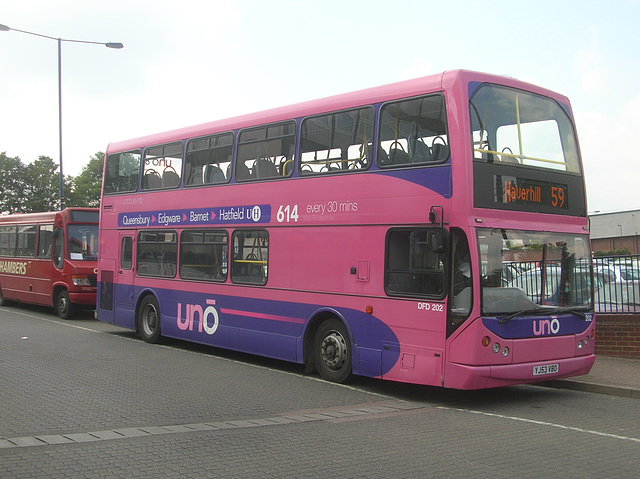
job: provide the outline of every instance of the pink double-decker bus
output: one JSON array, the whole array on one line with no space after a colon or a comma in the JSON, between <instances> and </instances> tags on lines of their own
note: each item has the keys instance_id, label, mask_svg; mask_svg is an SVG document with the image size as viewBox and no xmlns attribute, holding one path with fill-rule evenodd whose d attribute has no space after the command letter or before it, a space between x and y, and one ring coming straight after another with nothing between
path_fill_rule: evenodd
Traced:
<instances>
[{"instance_id":1,"label":"pink double-decker bus","mask_svg":"<svg viewBox=\"0 0 640 479\"><path fill-rule=\"evenodd\" d=\"M111 144L106 153L100 217L99 282L97 312L100 320L134 330L151 343L170 337L303 364L329 381L344 382L353 374L389 380L464 389L478 389L587 374L594 361L593 275L583 174L571 107L567 97L511 78L465 71L450 72Z\"/></svg>"}]
</instances>

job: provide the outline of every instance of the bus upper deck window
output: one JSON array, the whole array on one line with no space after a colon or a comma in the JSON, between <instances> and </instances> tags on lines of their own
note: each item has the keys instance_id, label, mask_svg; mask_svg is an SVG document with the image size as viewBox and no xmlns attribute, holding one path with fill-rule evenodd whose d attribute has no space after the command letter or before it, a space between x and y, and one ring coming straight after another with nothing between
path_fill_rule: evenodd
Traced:
<instances>
[{"instance_id":1,"label":"bus upper deck window","mask_svg":"<svg viewBox=\"0 0 640 479\"><path fill-rule=\"evenodd\" d=\"M444 101L444 96L437 94L385 104L381 109L380 116L380 127L377 164L382 167L392 167L439 163L447 160L449 156L449 151Z\"/></svg>"}]
</instances>

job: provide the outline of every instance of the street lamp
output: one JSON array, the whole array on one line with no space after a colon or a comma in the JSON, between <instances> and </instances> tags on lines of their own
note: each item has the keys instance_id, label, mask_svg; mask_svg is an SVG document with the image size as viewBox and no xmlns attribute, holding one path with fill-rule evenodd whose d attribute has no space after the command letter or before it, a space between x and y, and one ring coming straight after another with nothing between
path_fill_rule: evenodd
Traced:
<instances>
[{"instance_id":1,"label":"street lamp","mask_svg":"<svg viewBox=\"0 0 640 479\"><path fill-rule=\"evenodd\" d=\"M62 79L61 74L61 48L62 42L81 43L103 45L108 48L119 49L124 47L123 43L108 42L108 43L77 40L57 38L32 32L11 28L5 25L0 24L0 31L14 31L40 37L57 41L58 47L58 93L59 115L59 155L60 177L60 208L64 209L64 188L63 165L62 127L62 94L61 83Z\"/></svg>"}]
</instances>

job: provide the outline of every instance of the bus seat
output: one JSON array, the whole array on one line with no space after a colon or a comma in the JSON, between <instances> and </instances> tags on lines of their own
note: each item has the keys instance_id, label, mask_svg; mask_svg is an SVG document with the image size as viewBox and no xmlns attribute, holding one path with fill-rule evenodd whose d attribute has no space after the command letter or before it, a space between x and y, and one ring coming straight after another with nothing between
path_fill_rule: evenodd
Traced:
<instances>
[{"instance_id":1,"label":"bus seat","mask_svg":"<svg viewBox=\"0 0 640 479\"><path fill-rule=\"evenodd\" d=\"M203 166L193 166L190 173L187 184L192 185L199 185L203 184Z\"/></svg>"},{"instance_id":2,"label":"bus seat","mask_svg":"<svg viewBox=\"0 0 640 479\"><path fill-rule=\"evenodd\" d=\"M514 157L506 155L501 155L500 158L502 163L517 164L519 164L519 161Z\"/></svg>"},{"instance_id":3,"label":"bus seat","mask_svg":"<svg viewBox=\"0 0 640 479\"><path fill-rule=\"evenodd\" d=\"M185 266L192 265L196 264L195 253L191 251L185 251L181 256L181 266Z\"/></svg>"},{"instance_id":4,"label":"bus seat","mask_svg":"<svg viewBox=\"0 0 640 479\"><path fill-rule=\"evenodd\" d=\"M432 151L432 157L433 161L442 161L446 160L449 156L449 149L448 145L438 143L432 145L433 150Z\"/></svg>"},{"instance_id":5,"label":"bus seat","mask_svg":"<svg viewBox=\"0 0 640 479\"><path fill-rule=\"evenodd\" d=\"M426 145L422 139L414 139L409 143L410 148L411 162L414 163L423 163L431 160L432 154L429 147Z\"/></svg>"},{"instance_id":6,"label":"bus seat","mask_svg":"<svg viewBox=\"0 0 640 479\"><path fill-rule=\"evenodd\" d=\"M143 178L143 182L142 187L144 189L156 189L162 187L162 179L157 171L153 170L148 170L145 174Z\"/></svg>"},{"instance_id":7,"label":"bus seat","mask_svg":"<svg viewBox=\"0 0 640 479\"><path fill-rule=\"evenodd\" d=\"M391 164L387 152L381 147L379 147L378 150L377 156L377 160L378 164L382 166L386 166Z\"/></svg>"},{"instance_id":8,"label":"bus seat","mask_svg":"<svg viewBox=\"0 0 640 479\"><path fill-rule=\"evenodd\" d=\"M177 187L180 183L180 177L172 167L166 167L163 173L162 180L162 186L166 188L170 188Z\"/></svg>"},{"instance_id":9,"label":"bus seat","mask_svg":"<svg viewBox=\"0 0 640 479\"><path fill-rule=\"evenodd\" d=\"M504 163L519 164L519 163L518 159L514 156L512 151L510 147L506 147L502 149L502 153L500 156L500 161Z\"/></svg>"},{"instance_id":10,"label":"bus seat","mask_svg":"<svg viewBox=\"0 0 640 479\"><path fill-rule=\"evenodd\" d=\"M251 178L251 173L249 169L244 162L240 161L237 163L236 170L236 180L246 180Z\"/></svg>"},{"instance_id":11,"label":"bus seat","mask_svg":"<svg viewBox=\"0 0 640 479\"><path fill-rule=\"evenodd\" d=\"M222 183L226 181L225 175L221 169L216 165L212 164L208 164L205 171L206 183L209 184Z\"/></svg>"},{"instance_id":12,"label":"bus seat","mask_svg":"<svg viewBox=\"0 0 640 479\"><path fill-rule=\"evenodd\" d=\"M269 160L262 158L258 158L253 166L253 176L256 178L273 178L279 176L276 165Z\"/></svg>"},{"instance_id":13,"label":"bus seat","mask_svg":"<svg viewBox=\"0 0 640 479\"><path fill-rule=\"evenodd\" d=\"M408 154L403 150L401 146L393 146L390 150L388 155L389 157L389 164L397 165L410 163L410 158Z\"/></svg>"}]
</instances>

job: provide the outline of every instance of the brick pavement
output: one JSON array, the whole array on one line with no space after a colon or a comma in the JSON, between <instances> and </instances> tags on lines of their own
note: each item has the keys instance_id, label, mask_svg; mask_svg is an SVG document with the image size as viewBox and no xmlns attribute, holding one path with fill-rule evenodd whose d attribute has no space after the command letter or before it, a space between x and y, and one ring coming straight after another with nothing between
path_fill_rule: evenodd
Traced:
<instances>
[{"instance_id":1,"label":"brick pavement","mask_svg":"<svg viewBox=\"0 0 640 479\"><path fill-rule=\"evenodd\" d=\"M640 360L601 356L596 356L596 360L592 369L588 375L572 378L554 381L549 381L548 385L554 387L572 389L611 395L640 399Z\"/></svg>"},{"instance_id":2,"label":"brick pavement","mask_svg":"<svg viewBox=\"0 0 640 479\"><path fill-rule=\"evenodd\" d=\"M557 407L566 392L524 387L498 391L453 393L433 388L410 388L423 399L418 404L360 390L340 387L299 375L295 365L289 375L286 366L278 362L277 371L269 370L269 361L258 359L248 366L246 354L237 362L233 354L191 345L183 350L145 344L126 331L102 333L47 319L8 320L0 309L0 477L22 478L53 477L199 477L321 477L338 474L347 477L511 477L520 474L529 477L568 476L575 473L577 463L593 477L630 477L637 469L637 429L622 422L611 424L610 416L585 413L595 399L586 395L571 395L571 407ZM638 384L640 369L639 361L599 357L590 375L560 382L565 385L590 384L619 393ZM545 422L512 420L523 409L546 412ZM596 435L584 430L583 415L590 417L590 426L608 434ZM467 403L475 410L487 410L486 416L464 410ZM545 450L544 462L534 452ZM563 428L553 428L550 422L561 423ZM158 379L172 377L171 385ZM487 428L487 417L497 429ZM563 444L562 448L549 447L549 443Z\"/></svg>"}]
</instances>

